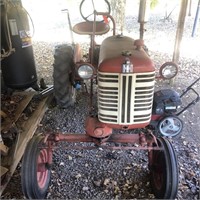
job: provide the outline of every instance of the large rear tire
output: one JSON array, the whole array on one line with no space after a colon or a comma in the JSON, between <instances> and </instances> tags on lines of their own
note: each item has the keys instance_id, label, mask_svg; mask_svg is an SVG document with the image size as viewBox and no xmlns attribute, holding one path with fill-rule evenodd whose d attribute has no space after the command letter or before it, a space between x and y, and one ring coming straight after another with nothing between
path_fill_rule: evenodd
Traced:
<instances>
[{"instance_id":1,"label":"large rear tire","mask_svg":"<svg viewBox=\"0 0 200 200\"><path fill-rule=\"evenodd\" d=\"M54 69L53 73L54 87L54 94L57 104L62 108L68 108L69 106L73 106L75 102L75 89L73 85L73 81L74 67L75 66L74 59L74 47L71 45L67 44L63 44L61 45L60 45L55 48L54 59L54 63L53 65Z\"/></svg>"},{"instance_id":2,"label":"large rear tire","mask_svg":"<svg viewBox=\"0 0 200 200\"><path fill-rule=\"evenodd\" d=\"M50 178L51 172L47 161L53 159L48 157L53 155L52 154L48 152L47 148L43 147L43 143L44 137L40 136L34 136L29 142L26 148L23 158L22 163L21 174L22 190L26 198L33 199L44 199L46 196L48 189L50 181Z\"/></svg>"},{"instance_id":3,"label":"large rear tire","mask_svg":"<svg viewBox=\"0 0 200 200\"><path fill-rule=\"evenodd\" d=\"M171 144L168 139L162 138L157 138L158 146L162 148L161 150L151 150L149 153L149 163L151 184L156 198L159 199L175 199L178 191L178 172L177 159L173 148Z\"/></svg>"}]
</instances>

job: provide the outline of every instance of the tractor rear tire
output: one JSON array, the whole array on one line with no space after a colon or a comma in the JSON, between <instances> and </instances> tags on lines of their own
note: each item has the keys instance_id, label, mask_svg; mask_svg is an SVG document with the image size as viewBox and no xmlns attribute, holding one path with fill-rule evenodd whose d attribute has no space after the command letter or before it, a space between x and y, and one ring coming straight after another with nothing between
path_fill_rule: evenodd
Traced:
<instances>
[{"instance_id":1,"label":"tractor rear tire","mask_svg":"<svg viewBox=\"0 0 200 200\"><path fill-rule=\"evenodd\" d=\"M54 63L53 65L54 69L53 73L54 87L54 94L57 104L62 108L68 108L69 106L73 106L75 102L75 89L73 86L73 76L75 67L74 58L74 46L73 46L69 44L61 44L63 45L59 45L55 48L54 57Z\"/></svg>"}]
</instances>

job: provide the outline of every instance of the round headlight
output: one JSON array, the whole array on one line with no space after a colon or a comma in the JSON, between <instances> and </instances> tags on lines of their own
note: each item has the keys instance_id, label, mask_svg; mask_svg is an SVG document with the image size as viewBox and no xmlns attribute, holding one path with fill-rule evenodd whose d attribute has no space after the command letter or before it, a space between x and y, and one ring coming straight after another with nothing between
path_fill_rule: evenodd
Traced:
<instances>
[{"instance_id":1,"label":"round headlight","mask_svg":"<svg viewBox=\"0 0 200 200\"><path fill-rule=\"evenodd\" d=\"M87 64L82 64L84 65L80 65L77 71L78 71L78 75L83 79L89 79L93 76L94 72L94 71L93 67Z\"/></svg>"},{"instance_id":2,"label":"round headlight","mask_svg":"<svg viewBox=\"0 0 200 200\"><path fill-rule=\"evenodd\" d=\"M167 79L171 79L175 77L177 75L178 71L178 65L176 63L172 62L167 62L165 63L161 66L159 71L162 78Z\"/></svg>"}]
</instances>

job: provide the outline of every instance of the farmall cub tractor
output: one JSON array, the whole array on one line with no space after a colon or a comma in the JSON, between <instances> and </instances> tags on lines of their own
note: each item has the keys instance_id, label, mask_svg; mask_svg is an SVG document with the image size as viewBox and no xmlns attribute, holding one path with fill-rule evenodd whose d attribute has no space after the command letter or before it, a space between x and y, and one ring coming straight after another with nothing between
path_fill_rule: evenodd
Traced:
<instances>
[{"instance_id":1,"label":"farmall cub tractor","mask_svg":"<svg viewBox=\"0 0 200 200\"><path fill-rule=\"evenodd\" d=\"M55 97L59 106L65 108L73 104L75 100L75 89L87 79L90 83L90 111L85 123L86 134L82 133L76 134L66 134L58 132L50 132L43 135L37 135L32 138L27 146L22 163L22 187L24 195L28 198L45 198L49 186L53 152L53 149L59 141L65 141L68 143L83 143L94 143L94 148L100 146L107 149L142 150L148 151L148 158L151 184L156 198L161 199L173 199L176 197L178 188L178 173L176 156L173 148L169 140L164 137L158 137L150 127L164 117L165 109L169 114L174 112L180 103L179 98L176 93L170 90L161 91L154 93L155 74L155 70L153 62L143 48L143 41L120 35L115 35L115 22L113 18L110 14L110 5L106 0L101 2L105 4L106 12L97 12L92 1L89 7L93 7L92 13L88 13L88 8L87 1L83 0L80 5L80 12L85 21L75 25L72 30L81 35L89 35L91 39L89 54L88 58L81 58L80 47L74 43L57 46L55 50L54 73L54 85ZM180 120L170 122L177 118L175 117L162 121L160 126L164 133L168 129L176 134L181 130L182 124ZM108 22L109 20L113 28L111 36L107 37L100 46L95 44L95 36L106 34L110 29ZM131 133L116 134L111 133L115 130L138 130ZM94 91L97 87L97 102L94 102ZM166 125L168 120L172 125Z\"/></svg>"}]
</instances>

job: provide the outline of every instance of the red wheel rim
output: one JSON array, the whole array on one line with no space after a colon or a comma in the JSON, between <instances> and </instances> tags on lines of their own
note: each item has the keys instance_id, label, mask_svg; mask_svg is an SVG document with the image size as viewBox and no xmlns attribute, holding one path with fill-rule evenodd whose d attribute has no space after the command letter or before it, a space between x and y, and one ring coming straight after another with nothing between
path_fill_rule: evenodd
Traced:
<instances>
[{"instance_id":1,"label":"red wheel rim","mask_svg":"<svg viewBox=\"0 0 200 200\"><path fill-rule=\"evenodd\" d=\"M40 188L44 188L47 180L48 180L48 173L49 171L46 166L48 161L48 153L46 149L42 149L41 151L40 149L40 152L38 156L37 163L37 181L38 185Z\"/></svg>"}]
</instances>

